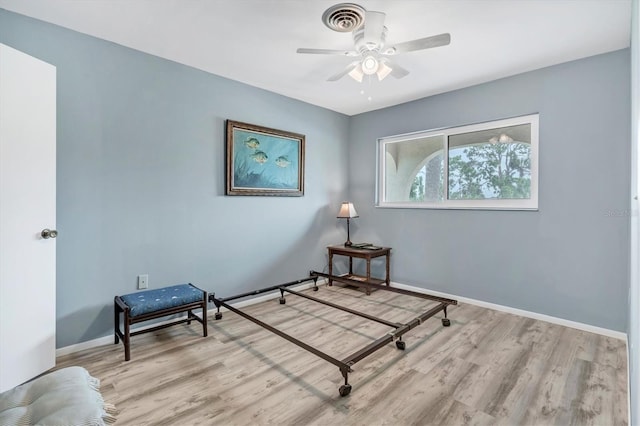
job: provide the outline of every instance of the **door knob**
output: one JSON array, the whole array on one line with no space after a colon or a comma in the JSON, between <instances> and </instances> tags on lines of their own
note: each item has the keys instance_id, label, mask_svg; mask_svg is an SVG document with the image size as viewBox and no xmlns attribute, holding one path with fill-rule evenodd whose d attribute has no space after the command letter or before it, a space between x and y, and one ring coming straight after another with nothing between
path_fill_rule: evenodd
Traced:
<instances>
[{"instance_id":1,"label":"door knob","mask_svg":"<svg viewBox=\"0 0 640 426\"><path fill-rule=\"evenodd\" d=\"M42 238L46 239L51 238L56 238L58 234L57 230L43 229L41 232L41 234Z\"/></svg>"}]
</instances>

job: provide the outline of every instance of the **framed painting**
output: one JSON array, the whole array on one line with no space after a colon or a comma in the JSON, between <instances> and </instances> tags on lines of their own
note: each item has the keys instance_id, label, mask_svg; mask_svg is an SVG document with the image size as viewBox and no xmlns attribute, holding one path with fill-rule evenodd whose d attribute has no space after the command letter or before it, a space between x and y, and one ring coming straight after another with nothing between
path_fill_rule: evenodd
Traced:
<instances>
[{"instance_id":1,"label":"framed painting","mask_svg":"<svg viewBox=\"0 0 640 426\"><path fill-rule=\"evenodd\" d=\"M304 185L305 135L229 120L227 120L226 131L226 195L281 196L302 196L304 192Z\"/></svg>"}]
</instances>

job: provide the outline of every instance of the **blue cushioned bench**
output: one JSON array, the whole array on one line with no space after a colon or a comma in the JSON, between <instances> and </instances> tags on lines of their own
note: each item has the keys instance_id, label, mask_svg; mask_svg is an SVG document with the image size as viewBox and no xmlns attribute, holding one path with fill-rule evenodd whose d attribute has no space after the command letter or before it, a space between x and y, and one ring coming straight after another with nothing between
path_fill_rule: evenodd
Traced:
<instances>
[{"instance_id":1,"label":"blue cushioned bench","mask_svg":"<svg viewBox=\"0 0 640 426\"><path fill-rule=\"evenodd\" d=\"M130 361L130 337L140 334L154 331L174 325L186 322L188 325L193 320L201 323L203 327L203 336L207 337L207 293L189 283L156 289L147 290L120 296L114 297L114 335L116 344L122 339L125 349L125 361ZM133 324L183 312L187 312L187 316L174 321L130 333L130 326ZM201 318L194 314L191 310L202 308ZM120 329L120 313L123 313L124 333Z\"/></svg>"}]
</instances>

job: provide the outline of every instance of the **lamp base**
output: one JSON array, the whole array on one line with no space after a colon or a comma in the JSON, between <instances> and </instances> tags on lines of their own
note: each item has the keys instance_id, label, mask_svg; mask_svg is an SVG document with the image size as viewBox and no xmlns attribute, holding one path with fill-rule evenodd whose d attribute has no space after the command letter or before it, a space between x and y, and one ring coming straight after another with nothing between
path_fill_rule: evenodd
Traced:
<instances>
[{"instance_id":1,"label":"lamp base","mask_svg":"<svg viewBox=\"0 0 640 426\"><path fill-rule=\"evenodd\" d=\"M350 219L351 218L347 217L347 240L344 245L345 247L349 247L353 244L352 243L350 240Z\"/></svg>"}]
</instances>

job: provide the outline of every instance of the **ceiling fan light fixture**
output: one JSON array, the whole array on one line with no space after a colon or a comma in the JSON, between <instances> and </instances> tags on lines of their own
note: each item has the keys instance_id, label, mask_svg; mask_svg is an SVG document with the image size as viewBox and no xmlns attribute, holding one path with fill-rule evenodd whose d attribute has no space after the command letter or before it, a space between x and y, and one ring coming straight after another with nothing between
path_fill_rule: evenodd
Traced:
<instances>
[{"instance_id":1,"label":"ceiling fan light fixture","mask_svg":"<svg viewBox=\"0 0 640 426\"><path fill-rule=\"evenodd\" d=\"M363 7L353 3L340 3L329 8L323 13L322 20L328 28L338 32L352 32L354 50L337 49L297 48L296 53L307 54L338 55L357 58L339 72L331 76L326 80L332 82L337 81L347 75L362 84L365 75L370 76L376 75L380 82L389 75L397 79L407 76L409 71L393 61L388 57L403 53L433 48L450 44L451 40L450 34L446 33L403 42L390 46L386 46L386 39L388 30L385 24L386 13L378 11L367 11Z\"/></svg>"},{"instance_id":2,"label":"ceiling fan light fixture","mask_svg":"<svg viewBox=\"0 0 640 426\"><path fill-rule=\"evenodd\" d=\"M364 75L361 69L361 65L358 65L348 73L349 76L355 80L360 83L362 83Z\"/></svg>"},{"instance_id":3,"label":"ceiling fan light fixture","mask_svg":"<svg viewBox=\"0 0 640 426\"><path fill-rule=\"evenodd\" d=\"M379 67L379 62L374 56L370 55L368 56L367 56L363 59L361 64L362 68L362 72L367 75L372 75L376 73L378 71Z\"/></svg>"},{"instance_id":4,"label":"ceiling fan light fixture","mask_svg":"<svg viewBox=\"0 0 640 426\"><path fill-rule=\"evenodd\" d=\"M393 71L392 68L387 65L384 60L380 62L378 69L376 73L379 81L381 81L385 78Z\"/></svg>"}]
</instances>

